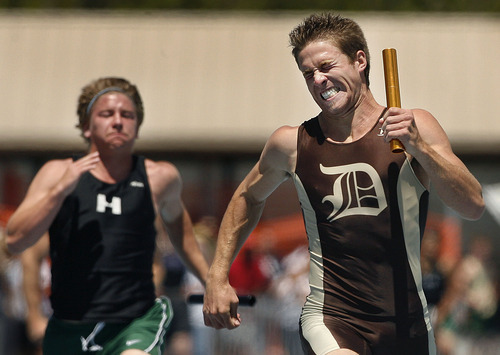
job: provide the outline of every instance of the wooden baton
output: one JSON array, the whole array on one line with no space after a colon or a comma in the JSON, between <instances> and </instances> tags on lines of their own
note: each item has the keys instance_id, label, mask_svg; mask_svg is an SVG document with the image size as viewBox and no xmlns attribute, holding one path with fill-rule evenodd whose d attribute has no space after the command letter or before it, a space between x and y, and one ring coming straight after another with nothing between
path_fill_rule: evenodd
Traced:
<instances>
[{"instance_id":1,"label":"wooden baton","mask_svg":"<svg viewBox=\"0 0 500 355\"><path fill-rule=\"evenodd\" d=\"M387 48L382 51L384 69L385 87L386 91L387 107L401 107L401 102L400 95L398 71L397 60L397 56L396 49L392 48ZM393 153L400 153L405 150L404 145L397 139L392 139L390 142L390 148Z\"/></svg>"}]
</instances>

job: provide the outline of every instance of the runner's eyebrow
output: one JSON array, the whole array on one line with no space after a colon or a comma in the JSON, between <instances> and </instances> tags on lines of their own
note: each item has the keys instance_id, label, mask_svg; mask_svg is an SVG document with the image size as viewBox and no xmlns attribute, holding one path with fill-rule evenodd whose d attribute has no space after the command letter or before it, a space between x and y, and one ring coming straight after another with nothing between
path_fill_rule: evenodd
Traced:
<instances>
[{"instance_id":1,"label":"runner's eyebrow","mask_svg":"<svg viewBox=\"0 0 500 355\"><path fill-rule=\"evenodd\" d=\"M301 70L302 74L305 76L312 74L315 70L319 70L319 71L323 70L327 65L327 67L335 64L335 59L327 59L320 62L318 67L308 68Z\"/></svg>"}]
</instances>

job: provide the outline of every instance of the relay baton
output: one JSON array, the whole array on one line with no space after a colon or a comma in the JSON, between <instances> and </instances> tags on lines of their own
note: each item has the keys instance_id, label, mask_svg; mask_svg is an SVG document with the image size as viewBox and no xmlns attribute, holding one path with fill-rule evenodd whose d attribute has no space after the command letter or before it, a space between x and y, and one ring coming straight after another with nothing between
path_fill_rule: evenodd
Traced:
<instances>
[{"instance_id":1,"label":"relay baton","mask_svg":"<svg viewBox=\"0 0 500 355\"><path fill-rule=\"evenodd\" d=\"M244 306L248 306L252 307L255 305L256 301L256 297L253 295L238 295L239 305ZM202 304L204 301L204 295L202 294L192 294L188 296L187 301L190 304Z\"/></svg>"},{"instance_id":2,"label":"relay baton","mask_svg":"<svg viewBox=\"0 0 500 355\"><path fill-rule=\"evenodd\" d=\"M396 49L392 48L387 48L382 51L384 69L385 87L386 91L387 107L401 107L401 102L400 95ZM392 139L390 142L390 148L393 153L402 153L405 149L402 143L397 139Z\"/></svg>"}]
</instances>

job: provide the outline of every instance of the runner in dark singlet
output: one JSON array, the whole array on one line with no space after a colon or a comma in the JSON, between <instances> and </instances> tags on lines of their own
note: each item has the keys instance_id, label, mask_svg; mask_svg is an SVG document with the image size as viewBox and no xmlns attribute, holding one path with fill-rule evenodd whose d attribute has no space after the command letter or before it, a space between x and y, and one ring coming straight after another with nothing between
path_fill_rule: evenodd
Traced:
<instances>
[{"instance_id":1,"label":"runner in dark singlet","mask_svg":"<svg viewBox=\"0 0 500 355\"><path fill-rule=\"evenodd\" d=\"M173 315L170 302L166 297L156 298L152 277L152 265L156 239L155 220L161 219L177 252L192 272L204 283L208 266L194 237L191 221L181 199L182 181L176 168L168 162L155 162L133 154L134 145L144 114L142 100L136 87L123 78L102 78L91 83L83 88L78 103L79 126L83 137L89 144L89 153L79 159L52 160L46 163L35 177L24 200L8 222L7 229L7 248L17 254L32 245L48 230L50 237L50 254L52 262L52 292L51 299L54 315L49 321L44 338L43 351L45 355L76 354L94 353L104 355L161 354L164 348L165 335Z\"/></svg>"},{"instance_id":2,"label":"runner in dark singlet","mask_svg":"<svg viewBox=\"0 0 500 355\"><path fill-rule=\"evenodd\" d=\"M228 280L229 269L234 258L260 218L266 199L283 181L292 178L297 189L309 240L311 291L303 310L300 322L304 349L307 354L327 355L356 354L368 355L435 354L435 346L421 283L419 248L426 216L428 191L431 184L444 203L467 219L478 219L485 208L480 185L452 150L446 135L435 118L428 111L384 107L376 102L369 88L370 55L363 33L355 21L330 14L310 15L289 34L292 52L310 93L322 112L317 117L298 127L283 126L275 131L268 140L258 162L237 189L227 209L220 228L216 253L208 275L204 306L205 324L216 328L236 328L242 323L237 311L238 299ZM398 155L391 153L388 142L399 138L407 151Z\"/></svg>"},{"instance_id":3,"label":"runner in dark singlet","mask_svg":"<svg viewBox=\"0 0 500 355\"><path fill-rule=\"evenodd\" d=\"M428 193L417 178L404 154L392 154L379 134L381 125L377 123L365 136L354 142L343 144L326 141L318 122L318 117L304 123L298 131L297 168L293 176L304 215L311 257L310 276L311 292L303 309L301 328L305 343L313 347L314 353L322 353L346 346L360 353L366 353L369 347L373 354L413 353L422 355L432 353L433 345L430 321L422 288L419 266L420 241L426 220ZM413 344L401 343L402 339L412 339Z\"/></svg>"}]
</instances>

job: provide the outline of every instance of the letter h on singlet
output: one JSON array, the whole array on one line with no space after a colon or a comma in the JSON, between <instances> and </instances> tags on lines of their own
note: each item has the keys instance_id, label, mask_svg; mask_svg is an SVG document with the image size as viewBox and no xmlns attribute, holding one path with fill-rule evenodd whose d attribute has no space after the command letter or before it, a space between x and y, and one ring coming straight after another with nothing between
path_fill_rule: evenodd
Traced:
<instances>
[{"instance_id":1,"label":"letter h on singlet","mask_svg":"<svg viewBox=\"0 0 500 355\"><path fill-rule=\"evenodd\" d=\"M103 194L98 194L97 197L97 202L96 211L100 213L104 213L106 210L106 208L110 208L112 213L115 215L120 215L121 213L121 198L117 197L112 197L111 202L108 202L105 195Z\"/></svg>"}]
</instances>

